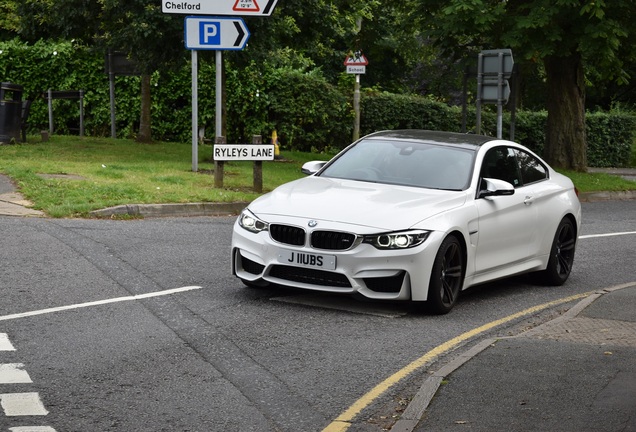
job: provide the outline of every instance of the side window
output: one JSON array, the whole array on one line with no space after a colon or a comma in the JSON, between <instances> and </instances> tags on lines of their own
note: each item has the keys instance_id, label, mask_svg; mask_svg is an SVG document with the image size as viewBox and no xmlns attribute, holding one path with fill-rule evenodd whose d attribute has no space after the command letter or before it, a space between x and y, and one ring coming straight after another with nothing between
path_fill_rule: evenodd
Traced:
<instances>
[{"instance_id":1,"label":"side window","mask_svg":"<svg viewBox=\"0 0 636 432\"><path fill-rule=\"evenodd\" d=\"M527 152L514 149L518 163L522 179L524 185L544 180L548 178L548 172L545 166L535 157Z\"/></svg>"},{"instance_id":2,"label":"side window","mask_svg":"<svg viewBox=\"0 0 636 432\"><path fill-rule=\"evenodd\" d=\"M513 151L507 147L497 147L488 151L483 161L481 172L481 178L492 178L506 181L515 187L519 187L521 184L519 173L517 169L517 165Z\"/></svg>"}]
</instances>

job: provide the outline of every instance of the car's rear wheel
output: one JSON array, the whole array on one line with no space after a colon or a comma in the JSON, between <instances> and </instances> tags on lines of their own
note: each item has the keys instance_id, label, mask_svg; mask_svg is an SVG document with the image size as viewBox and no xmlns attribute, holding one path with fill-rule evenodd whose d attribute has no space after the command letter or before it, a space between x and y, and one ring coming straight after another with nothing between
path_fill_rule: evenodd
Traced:
<instances>
[{"instance_id":1,"label":"car's rear wheel","mask_svg":"<svg viewBox=\"0 0 636 432\"><path fill-rule=\"evenodd\" d=\"M570 219L566 217L560 223L556 231L552 245L549 259L547 267L540 275L543 283L548 285L559 286L565 283L571 272L575 254L576 236L576 231L574 225Z\"/></svg>"},{"instance_id":2,"label":"car's rear wheel","mask_svg":"<svg viewBox=\"0 0 636 432\"><path fill-rule=\"evenodd\" d=\"M443 241L437 253L433 264L429 287L428 298L426 303L429 311L438 314L446 314L453 308L459 296L463 282L464 272L464 263L461 245L457 238L451 235Z\"/></svg>"}]
</instances>

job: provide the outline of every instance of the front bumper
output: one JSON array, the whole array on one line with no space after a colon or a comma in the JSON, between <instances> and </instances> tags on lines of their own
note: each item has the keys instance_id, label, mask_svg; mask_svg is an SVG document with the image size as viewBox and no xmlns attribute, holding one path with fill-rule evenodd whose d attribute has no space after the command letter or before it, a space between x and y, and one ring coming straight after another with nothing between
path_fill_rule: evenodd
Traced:
<instances>
[{"instance_id":1,"label":"front bumper","mask_svg":"<svg viewBox=\"0 0 636 432\"><path fill-rule=\"evenodd\" d=\"M343 251L325 250L318 250L308 246L294 246L275 242L266 230L257 234L246 231L235 222L232 240L232 269L234 274L244 281L254 285L269 283L324 292L358 294L371 299L386 300L405 300L426 301L431 267L443 236L433 231L422 245L410 249L396 250L380 250L368 244L359 244L351 249ZM291 252L306 259L292 261L288 258ZM344 227L333 225L332 229L342 231Z\"/></svg>"}]
</instances>

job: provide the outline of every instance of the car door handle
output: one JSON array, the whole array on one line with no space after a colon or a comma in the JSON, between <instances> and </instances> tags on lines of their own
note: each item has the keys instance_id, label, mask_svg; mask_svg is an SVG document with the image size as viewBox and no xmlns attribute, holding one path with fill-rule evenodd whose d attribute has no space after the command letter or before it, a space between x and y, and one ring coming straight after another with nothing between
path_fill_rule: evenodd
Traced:
<instances>
[{"instance_id":1,"label":"car door handle","mask_svg":"<svg viewBox=\"0 0 636 432\"><path fill-rule=\"evenodd\" d=\"M524 200L524 204L529 206L530 205L534 202L534 197L530 196L526 196Z\"/></svg>"}]
</instances>

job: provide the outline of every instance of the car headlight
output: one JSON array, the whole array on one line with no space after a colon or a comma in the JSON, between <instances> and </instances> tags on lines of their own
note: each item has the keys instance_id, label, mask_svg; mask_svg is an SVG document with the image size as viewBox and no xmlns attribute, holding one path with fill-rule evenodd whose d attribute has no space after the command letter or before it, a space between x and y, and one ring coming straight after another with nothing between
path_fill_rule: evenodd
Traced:
<instances>
[{"instance_id":1,"label":"car headlight","mask_svg":"<svg viewBox=\"0 0 636 432\"><path fill-rule=\"evenodd\" d=\"M421 245L427 238L430 233L429 231L421 230L410 230L412 231L395 232L364 236L363 243L371 244L378 249L403 249L412 248Z\"/></svg>"},{"instance_id":2,"label":"car headlight","mask_svg":"<svg viewBox=\"0 0 636 432\"><path fill-rule=\"evenodd\" d=\"M257 217L251 212L245 208L238 218L238 222L241 227L253 233L257 233L268 230L268 224Z\"/></svg>"}]
</instances>

